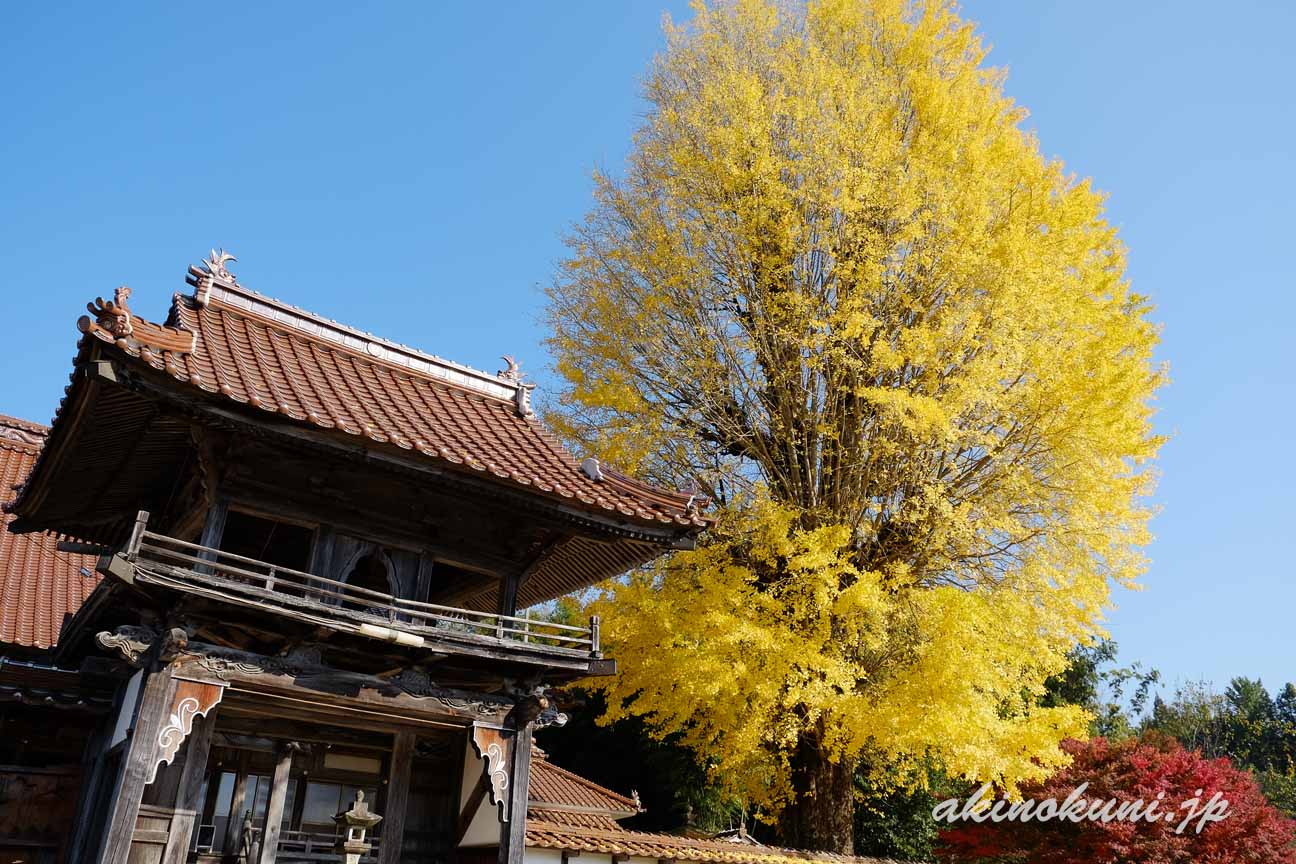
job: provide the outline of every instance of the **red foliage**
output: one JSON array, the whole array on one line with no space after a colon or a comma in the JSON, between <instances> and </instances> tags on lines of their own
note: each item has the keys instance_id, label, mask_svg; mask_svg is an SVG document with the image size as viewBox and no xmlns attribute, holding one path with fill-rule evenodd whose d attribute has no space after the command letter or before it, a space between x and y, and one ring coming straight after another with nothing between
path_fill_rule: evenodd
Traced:
<instances>
[{"instance_id":1,"label":"red foliage","mask_svg":"<svg viewBox=\"0 0 1296 864\"><path fill-rule=\"evenodd\" d=\"M1081 796L1089 802L1113 800L1122 803L1159 799L1155 821L1073 821L1069 819L985 822L959 821L942 835L940 855L946 861L975 861L988 858L1044 864L1167 864L1174 862L1211 864L1296 864L1296 824L1268 803L1250 774L1233 766L1227 759L1206 760L1199 752L1186 750L1172 739L1154 738L1117 743L1098 738L1085 742L1065 743L1074 760L1071 766L1045 782L1022 789L1025 798L1038 802L1052 798L1060 805L1082 784L1089 783ZM1195 832L1201 813L1216 791L1228 802L1227 816ZM1198 816L1176 833L1191 809L1180 804L1199 796Z\"/></svg>"}]
</instances>

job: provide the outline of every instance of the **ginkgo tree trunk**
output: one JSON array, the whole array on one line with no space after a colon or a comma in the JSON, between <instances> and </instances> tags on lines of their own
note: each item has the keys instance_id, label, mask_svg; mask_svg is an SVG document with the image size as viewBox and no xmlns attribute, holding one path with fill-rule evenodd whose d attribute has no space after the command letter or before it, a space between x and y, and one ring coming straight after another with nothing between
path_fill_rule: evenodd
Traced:
<instances>
[{"instance_id":1,"label":"ginkgo tree trunk","mask_svg":"<svg viewBox=\"0 0 1296 864\"><path fill-rule=\"evenodd\" d=\"M548 417L572 440L627 467L679 485L701 481L717 523L699 546L607 588L604 638L619 661L620 675L606 682L610 718L639 714L657 734L679 734L723 783L781 828L783 842L848 853L852 848L852 777L860 766L893 774L921 761L956 775L1008 785L1041 778L1067 761L1058 743L1085 730L1081 709L1036 707L1045 679L1065 666L1067 649L1097 633L1112 584L1132 584L1144 566L1151 460L1161 442L1150 427L1151 401L1164 375L1151 356L1158 337L1145 300L1128 289L1123 246L1103 215L1103 197L1042 153L975 33L945 2L830 0L808 4L735 0L697 9L687 26L667 25L668 45L646 74L647 113L623 171L596 175L595 204L569 237L570 250L549 291L550 344L566 387Z\"/></svg>"}]
</instances>

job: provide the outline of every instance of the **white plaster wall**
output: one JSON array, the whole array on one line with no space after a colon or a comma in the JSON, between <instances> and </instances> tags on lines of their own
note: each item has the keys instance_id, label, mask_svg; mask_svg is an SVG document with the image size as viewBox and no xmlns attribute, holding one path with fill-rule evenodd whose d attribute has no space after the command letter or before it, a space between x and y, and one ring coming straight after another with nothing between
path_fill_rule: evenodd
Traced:
<instances>
[{"instance_id":1,"label":"white plaster wall","mask_svg":"<svg viewBox=\"0 0 1296 864\"><path fill-rule=\"evenodd\" d=\"M491 803L489 791L484 797L459 846L464 847L498 845L500 834L497 806ZM478 757L471 742L467 740L464 761L464 771L461 786L460 813L467 802L485 768L484 760Z\"/></svg>"},{"instance_id":2,"label":"white plaster wall","mask_svg":"<svg viewBox=\"0 0 1296 864\"><path fill-rule=\"evenodd\" d=\"M144 672L140 669L130 678L121 705L116 721L114 730L106 749L109 749L126 740L127 734L133 724Z\"/></svg>"},{"instance_id":3,"label":"white plaster wall","mask_svg":"<svg viewBox=\"0 0 1296 864\"><path fill-rule=\"evenodd\" d=\"M549 849L545 848L531 848L529 847L525 849L524 858L524 864L561 864L562 860L562 854L560 850ZM585 861L585 856L581 855L581 860Z\"/></svg>"}]
</instances>

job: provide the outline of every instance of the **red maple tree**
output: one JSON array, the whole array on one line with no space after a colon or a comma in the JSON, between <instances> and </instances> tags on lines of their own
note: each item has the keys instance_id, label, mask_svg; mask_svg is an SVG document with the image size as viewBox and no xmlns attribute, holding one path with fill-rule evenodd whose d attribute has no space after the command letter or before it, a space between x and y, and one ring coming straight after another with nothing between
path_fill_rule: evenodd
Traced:
<instances>
[{"instance_id":1,"label":"red maple tree","mask_svg":"<svg viewBox=\"0 0 1296 864\"><path fill-rule=\"evenodd\" d=\"M1086 742L1070 741L1064 745L1073 757L1073 765L1044 782L1021 789L1025 798L1039 803L1051 799L1061 804L1082 784L1088 784L1082 795L1089 802L1114 800L1120 804L1159 801L1154 821L1051 819L1047 821L958 822L943 834L939 851L943 860L963 862L991 860L1050 864L1161 864L1180 862L1207 864L1296 864L1296 823L1268 803L1250 774L1233 766L1227 759L1208 759L1168 738L1149 737L1117 743L1099 737ZM1227 815L1196 830L1201 814L1216 792L1228 803ZM1197 816L1176 832L1193 808L1181 805L1197 797Z\"/></svg>"}]
</instances>

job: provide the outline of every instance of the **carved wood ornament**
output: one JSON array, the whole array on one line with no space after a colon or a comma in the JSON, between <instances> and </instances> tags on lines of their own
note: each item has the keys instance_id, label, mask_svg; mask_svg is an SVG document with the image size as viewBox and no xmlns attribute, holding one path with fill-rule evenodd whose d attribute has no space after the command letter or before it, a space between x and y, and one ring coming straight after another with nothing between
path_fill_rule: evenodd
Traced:
<instances>
[{"instance_id":1,"label":"carved wood ornament","mask_svg":"<svg viewBox=\"0 0 1296 864\"><path fill-rule=\"evenodd\" d=\"M152 763L147 783L153 782L161 765L171 763L183 742L190 732L197 717L205 716L222 700L225 684L185 679L176 677L176 686L169 707L168 717L158 732L156 758Z\"/></svg>"},{"instance_id":2,"label":"carved wood ornament","mask_svg":"<svg viewBox=\"0 0 1296 864\"><path fill-rule=\"evenodd\" d=\"M513 733L506 730L474 724L472 734L472 744L477 754L484 762L488 791L491 801L498 809L498 818L501 823L507 823L509 819L509 772L514 740Z\"/></svg>"}]
</instances>

